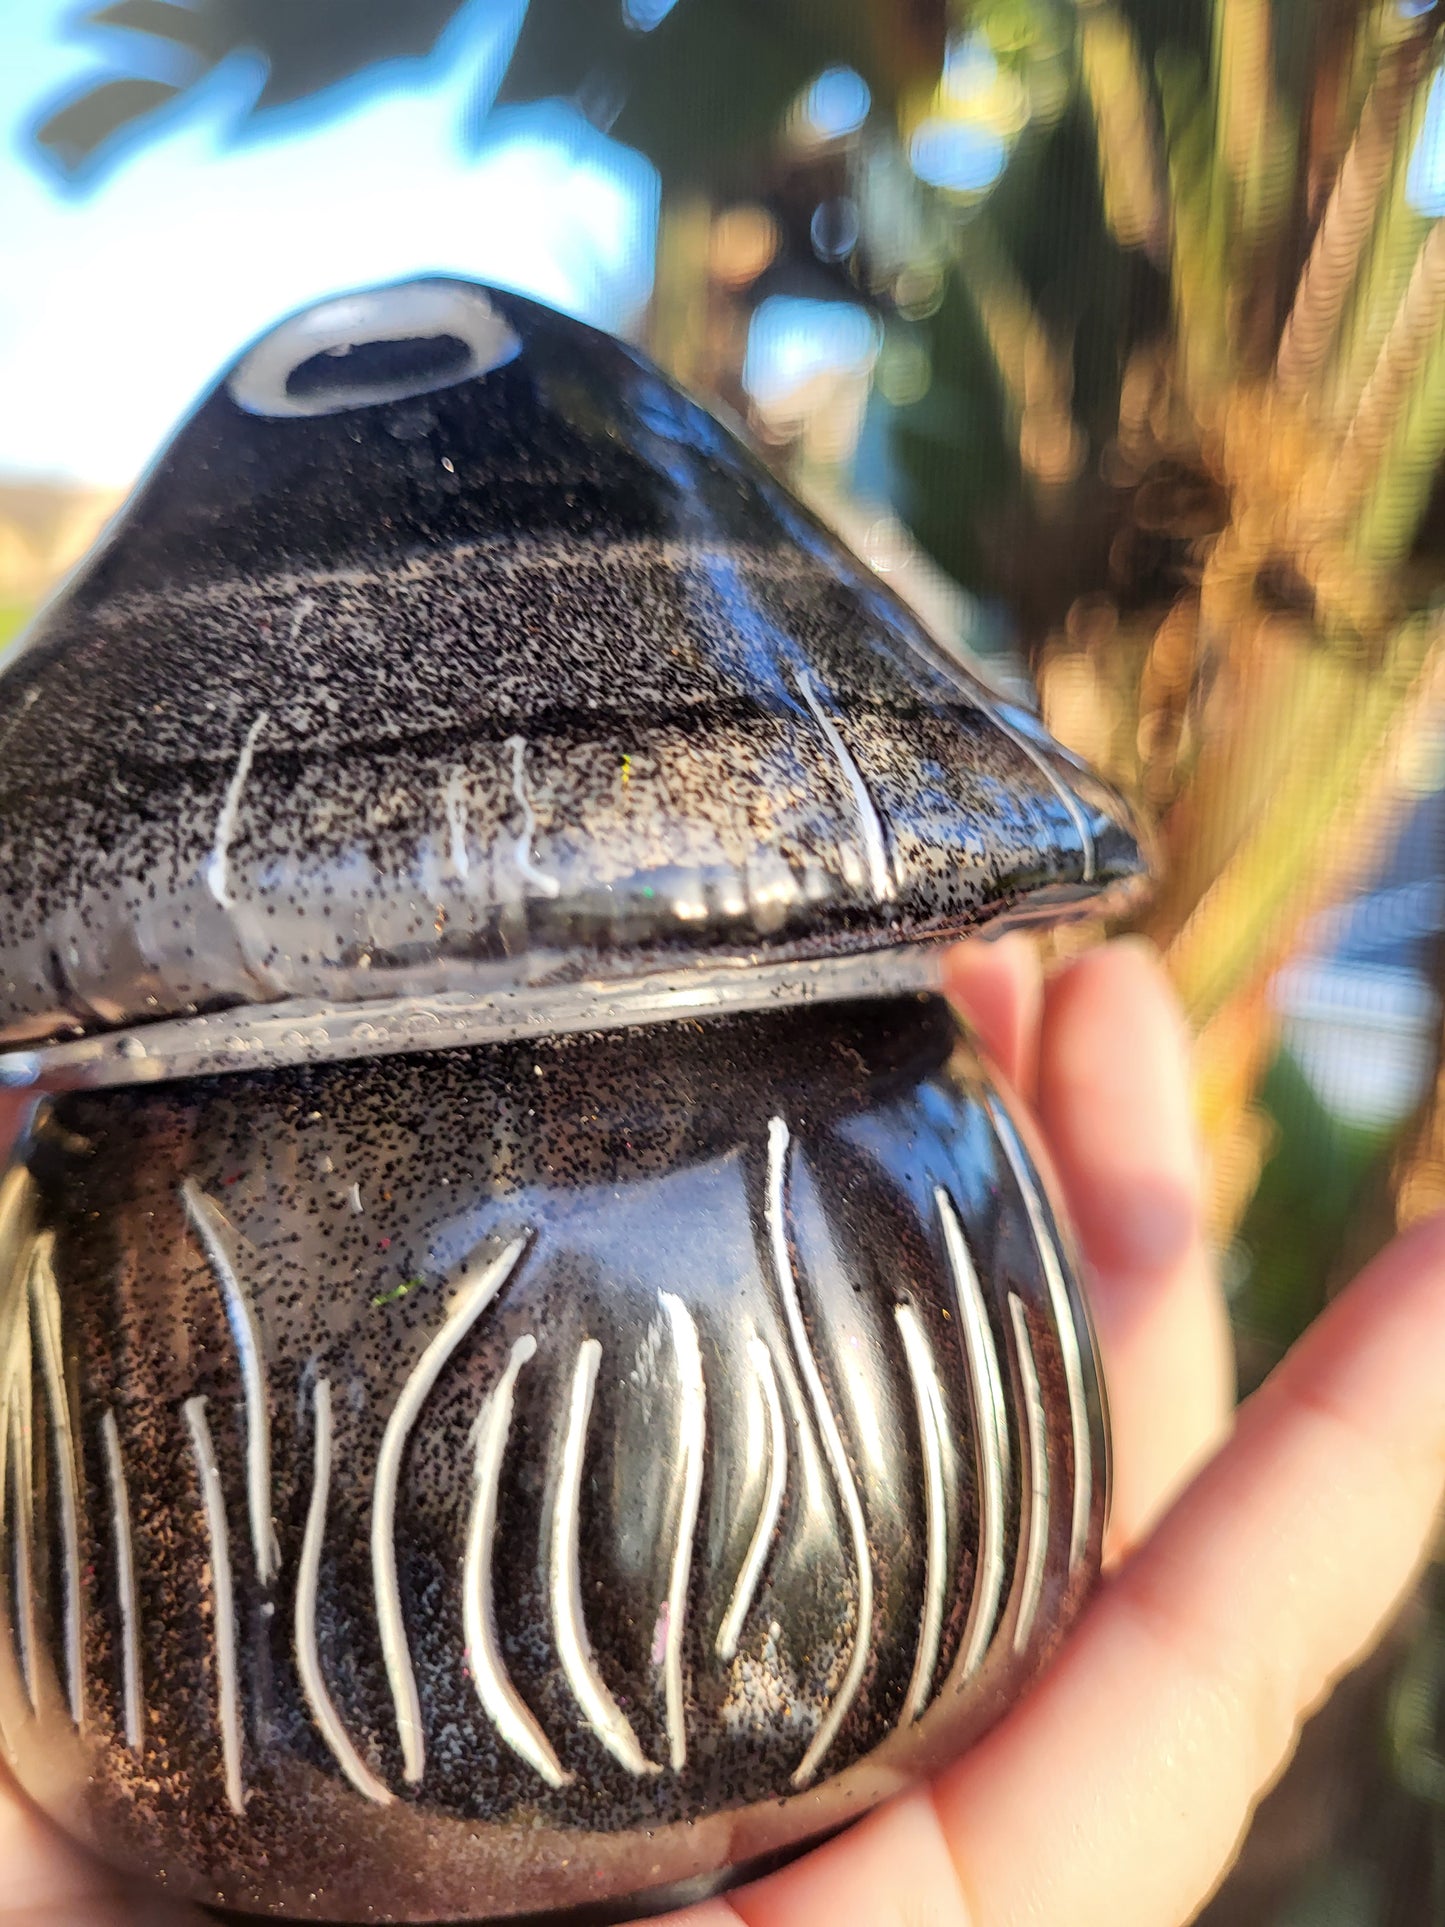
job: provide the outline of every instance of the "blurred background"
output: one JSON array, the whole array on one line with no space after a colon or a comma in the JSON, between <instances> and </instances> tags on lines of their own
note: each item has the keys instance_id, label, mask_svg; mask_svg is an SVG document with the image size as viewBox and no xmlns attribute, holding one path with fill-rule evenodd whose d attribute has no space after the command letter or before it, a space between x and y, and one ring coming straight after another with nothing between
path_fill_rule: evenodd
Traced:
<instances>
[{"instance_id":1,"label":"blurred background","mask_svg":"<svg viewBox=\"0 0 1445 1927\"><path fill-rule=\"evenodd\" d=\"M1143 924L1164 950L1195 1028L1199 1119L1210 1157L1212 1218L1248 1390L1394 1227L1445 1203L1445 487L1445 6L1417 0L128 0L100 7L11 0L0 16L0 646L85 547L190 402L248 338L289 310L341 288L434 269L500 281L640 342L715 408L743 418L772 461L907 596L1137 799L1157 828L1166 880ZM1438 1927L1445 1919L1445 1579L1434 1573L1386 1645L1316 1721L1208 1917L1212 1927Z\"/></svg>"}]
</instances>

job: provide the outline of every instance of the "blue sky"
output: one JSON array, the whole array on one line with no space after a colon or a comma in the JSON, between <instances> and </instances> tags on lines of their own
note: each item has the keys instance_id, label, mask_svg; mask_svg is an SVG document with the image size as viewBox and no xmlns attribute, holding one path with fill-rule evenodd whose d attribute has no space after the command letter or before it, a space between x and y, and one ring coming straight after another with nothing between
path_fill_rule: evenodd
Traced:
<instances>
[{"instance_id":1,"label":"blue sky","mask_svg":"<svg viewBox=\"0 0 1445 1927\"><path fill-rule=\"evenodd\" d=\"M403 87L358 98L344 113L293 114L265 138L225 139L238 106L259 84L259 73L236 63L153 143L137 147L87 194L66 193L23 145L38 106L64 94L96 59L67 29L74 8L57 0L10 0L0 10L0 473L48 474L119 486L133 479L190 404L246 341L288 311L332 291L428 270L458 271L519 288L608 328L625 330L651 293L659 182L645 158L598 133L559 101L494 112L476 144L476 108L498 84L522 10L477 0L457 19L432 61L407 68Z\"/></svg>"}]
</instances>

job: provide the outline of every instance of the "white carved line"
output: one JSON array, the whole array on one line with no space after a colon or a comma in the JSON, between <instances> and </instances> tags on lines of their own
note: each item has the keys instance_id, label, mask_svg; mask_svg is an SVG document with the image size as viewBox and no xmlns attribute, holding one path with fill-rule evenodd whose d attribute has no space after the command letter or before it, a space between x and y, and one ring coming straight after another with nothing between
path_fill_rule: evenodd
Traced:
<instances>
[{"instance_id":1,"label":"white carved line","mask_svg":"<svg viewBox=\"0 0 1445 1927\"><path fill-rule=\"evenodd\" d=\"M972 1601L962 1643L961 1678L970 1679L984 1659L995 1627L1004 1584L1004 1518L1008 1436L1000 1369L986 1307L960 1223L948 1194L938 1186L935 1199L960 1316L973 1419L978 1498L978 1550Z\"/></svg>"},{"instance_id":2,"label":"white carved line","mask_svg":"<svg viewBox=\"0 0 1445 1927\"><path fill-rule=\"evenodd\" d=\"M332 1404L329 1378L317 1377L313 1393L314 1442L312 1486L296 1588L294 1626L296 1658L303 1691L319 1731L345 1777L360 1794L381 1807L392 1803L393 1795L361 1757L341 1721L322 1672L318 1648L317 1603L320 1562L325 1533L332 1469Z\"/></svg>"},{"instance_id":3,"label":"white carved line","mask_svg":"<svg viewBox=\"0 0 1445 1927\"><path fill-rule=\"evenodd\" d=\"M0 1183L0 1263L5 1264L1 1275L10 1282L8 1315L0 1325L0 1545L9 1549L9 1569L3 1582L14 1607L11 1627L17 1665L23 1674L23 1643L19 1620L22 1594L15 1571L17 1548L7 1529L12 1507L11 1412L18 1322L22 1313L28 1309L28 1295L22 1287L28 1272L31 1239L27 1238L26 1213L30 1187L28 1172L17 1166Z\"/></svg>"},{"instance_id":4,"label":"white carved line","mask_svg":"<svg viewBox=\"0 0 1445 1927\"><path fill-rule=\"evenodd\" d=\"M1033 1240L1043 1270L1062 1358L1068 1399L1073 1453L1073 1481L1069 1565L1071 1575L1084 1557L1089 1537L1092 1489L1092 1469L1088 1411L1085 1397L1082 1361L1074 1318L1056 1247L1046 1225L1041 1199L1011 1122L991 1100L988 1109L1023 1200Z\"/></svg>"},{"instance_id":5,"label":"white carved line","mask_svg":"<svg viewBox=\"0 0 1445 1927\"><path fill-rule=\"evenodd\" d=\"M15 1517L13 1560L13 1581L16 1594L16 1632L25 1687L32 1709L38 1709L36 1662L38 1634L35 1614L32 1566L32 1519L33 1495L29 1471L25 1463L27 1448L26 1429L16 1407L11 1405L8 1428L12 1473L12 1500Z\"/></svg>"},{"instance_id":6,"label":"white carved line","mask_svg":"<svg viewBox=\"0 0 1445 1927\"><path fill-rule=\"evenodd\" d=\"M544 1732L518 1693L507 1672L496 1628L492 1566L501 1470L509 1436L517 1377L536 1352L536 1338L528 1333L516 1341L501 1380L487 1400L478 1425L474 1500L470 1519L463 1573L464 1613L468 1659L479 1699L504 1742L555 1789L570 1785L572 1776L562 1767Z\"/></svg>"},{"instance_id":7,"label":"white carved line","mask_svg":"<svg viewBox=\"0 0 1445 1927\"><path fill-rule=\"evenodd\" d=\"M8 1452L7 1478L0 1494L14 1509L14 1539L12 1577L15 1593L15 1630L26 1693L32 1709L38 1709L37 1662L39 1652L33 1576L32 1537L34 1526L33 1464L31 1456L33 1432L32 1393L33 1357L29 1290L17 1290L15 1314L3 1367L5 1426L5 1441Z\"/></svg>"},{"instance_id":8,"label":"white carved line","mask_svg":"<svg viewBox=\"0 0 1445 1927\"><path fill-rule=\"evenodd\" d=\"M58 1487L64 1576L64 1617L67 1684L72 1722L79 1728L84 1722L81 1574L79 1543L79 1480L75 1439L64 1373L60 1302L53 1262L54 1233L46 1232L37 1239L31 1258L29 1284L32 1312L39 1338L40 1361L45 1385Z\"/></svg>"},{"instance_id":9,"label":"white carved line","mask_svg":"<svg viewBox=\"0 0 1445 1927\"><path fill-rule=\"evenodd\" d=\"M554 900L560 894L561 885L558 879L539 868L534 859L532 845L536 830L536 815L527 786L526 769L527 740L519 734L506 738L506 745L510 753L513 795L522 815L522 830L515 848L515 859L522 876L542 895Z\"/></svg>"},{"instance_id":10,"label":"white carved line","mask_svg":"<svg viewBox=\"0 0 1445 1927\"><path fill-rule=\"evenodd\" d=\"M181 1409L190 1437L199 1481L210 1556L212 1604L212 1629L226 1798L233 1813L244 1813L245 1797L242 1776L242 1742L237 1671L235 1607L224 1494L203 1394L187 1399Z\"/></svg>"},{"instance_id":11,"label":"white carved line","mask_svg":"<svg viewBox=\"0 0 1445 1927\"><path fill-rule=\"evenodd\" d=\"M1029 1480L1030 1502L1027 1520L1027 1547L1021 1597L1014 1637L1014 1651L1023 1652L1032 1632L1042 1591L1049 1522L1049 1480L1045 1418L1024 1308L1017 1295L1009 1293L1009 1304L1015 1335L1029 1443Z\"/></svg>"},{"instance_id":12,"label":"white carved line","mask_svg":"<svg viewBox=\"0 0 1445 1927\"><path fill-rule=\"evenodd\" d=\"M682 1499L672 1565L664 1659L665 1687L671 1766L681 1772L687 1761L686 1720L682 1658L688 1592L706 1449L706 1391L696 1324L686 1306L673 1293L661 1292L660 1297L671 1324L677 1363L681 1407L678 1445L683 1477Z\"/></svg>"},{"instance_id":13,"label":"white carved line","mask_svg":"<svg viewBox=\"0 0 1445 1927\"><path fill-rule=\"evenodd\" d=\"M12 1595L16 1611L10 1629L14 1637L17 1664L21 1663L21 1637L18 1623L19 1589L14 1569L14 1546L8 1529L11 1511L11 1383L8 1367L8 1349L0 1341L0 1547L8 1548L10 1570L6 1573L3 1582L8 1596Z\"/></svg>"},{"instance_id":14,"label":"white carved line","mask_svg":"<svg viewBox=\"0 0 1445 1927\"><path fill-rule=\"evenodd\" d=\"M786 1203L787 1169L790 1133L782 1117L772 1118L769 1133L769 1178L766 1208L775 1272L782 1295L795 1355L806 1386L850 1530L857 1577L857 1620L853 1649L840 1686L791 1780L797 1788L810 1783L844 1720L861 1685L872 1640L873 1576L865 1516L836 1418L829 1403L821 1375L809 1343L789 1250Z\"/></svg>"},{"instance_id":15,"label":"white carved line","mask_svg":"<svg viewBox=\"0 0 1445 1927\"><path fill-rule=\"evenodd\" d=\"M241 799L250 774L258 740L269 721L269 714L263 710L254 720L246 734L217 819L212 849L204 868L205 881L217 905L225 910L234 906L230 886L230 849L236 833Z\"/></svg>"},{"instance_id":16,"label":"white carved line","mask_svg":"<svg viewBox=\"0 0 1445 1927\"><path fill-rule=\"evenodd\" d=\"M909 1726L921 1716L931 1696L941 1640L948 1579L948 1544L944 1452L947 1423L943 1395L930 1347L914 1307L902 1302L894 1307L913 1386L922 1450L925 1492L926 1548L924 1603L915 1662L900 1723Z\"/></svg>"},{"instance_id":17,"label":"white carved line","mask_svg":"<svg viewBox=\"0 0 1445 1927\"><path fill-rule=\"evenodd\" d=\"M449 858L453 876L461 882L469 878L471 866L467 843L467 802L463 772L458 769L452 771L443 790L443 801L449 837Z\"/></svg>"},{"instance_id":18,"label":"white carved line","mask_svg":"<svg viewBox=\"0 0 1445 1927\"><path fill-rule=\"evenodd\" d=\"M797 684L807 706L824 737L849 791L862 844L873 894L880 901L892 900L894 890L883 827L870 791L833 718L823 706L809 671L799 670Z\"/></svg>"},{"instance_id":19,"label":"white carved line","mask_svg":"<svg viewBox=\"0 0 1445 1927\"><path fill-rule=\"evenodd\" d=\"M24 1675L24 1651L19 1619L21 1593L16 1568L18 1540L9 1533L9 1523L12 1510L11 1469L11 1380L8 1367L9 1348L0 1343L0 1543L9 1553L9 1570L5 1573L3 1583L14 1608L10 1629L14 1643L14 1654L18 1668Z\"/></svg>"},{"instance_id":20,"label":"white carved line","mask_svg":"<svg viewBox=\"0 0 1445 1927\"><path fill-rule=\"evenodd\" d=\"M371 1545L374 1591L384 1659L392 1693L407 1782L420 1782L426 1762L419 1698L399 1592L395 1535L395 1516L402 1461L412 1428L446 1364L505 1283L525 1249L530 1234L522 1234L466 1276L444 1322L406 1382L386 1426L378 1457L372 1514Z\"/></svg>"},{"instance_id":21,"label":"white carved line","mask_svg":"<svg viewBox=\"0 0 1445 1927\"><path fill-rule=\"evenodd\" d=\"M788 1476L787 1435L772 1357L762 1339L752 1336L747 1348L760 1384L768 1431L768 1478L755 1529L715 1644L718 1656L726 1662L733 1659L767 1559L779 1518Z\"/></svg>"},{"instance_id":22,"label":"white carved line","mask_svg":"<svg viewBox=\"0 0 1445 1927\"><path fill-rule=\"evenodd\" d=\"M113 1540L116 1564L116 1585L122 1623L122 1705L126 1744L134 1753L143 1751L145 1715L139 1644L139 1611L128 1485L116 1418L109 1406L102 1414L101 1427L111 1504Z\"/></svg>"},{"instance_id":23,"label":"white carved line","mask_svg":"<svg viewBox=\"0 0 1445 1927\"><path fill-rule=\"evenodd\" d=\"M1097 866L1095 842L1083 805L1061 776L1050 764L1039 749L1024 735L995 712L991 711L992 719L1000 730L1034 766L1065 809L1079 839L1081 854L1081 879L1085 884L1094 880Z\"/></svg>"},{"instance_id":24,"label":"white carved line","mask_svg":"<svg viewBox=\"0 0 1445 1927\"><path fill-rule=\"evenodd\" d=\"M23 1164L12 1167L0 1180L0 1278L22 1282L27 1278L29 1257L33 1242L33 1209L35 1186L27 1168ZM10 1332L8 1325L0 1330L0 1382L4 1375Z\"/></svg>"},{"instance_id":25,"label":"white carved line","mask_svg":"<svg viewBox=\"0 0 1445 1927\"><path fill-rule=\"evenodd\" d=\"M270 1586L279 1571L280 1557L272 1516L269 1399L262 1346L255 1309L225 1245L231 1228L219 1207L188 1178L181 1183L184 1209L220 1288L223 1306L241 1370L246 1416L247 1491L251 1538L258 1576L263 1586Z\"/></svg>"},{"instance_id":26,"label":"white carved line","mask_svg":"<svg viewBox=\"0 0 1445 1927\"><path fill-rule=\"evenodd\" d=\"M585 1624L581 1588L580 1553L580 1497L585 1447L602 1348L596 1339L583 1340L575 1366L550 1545L550 1592L559 1656L570 1687L596 1738L628 1770L638 1776L659 1773L660 1767L645 1757L629 1724L598 1671Z\"/></svg>"}]
</instances>

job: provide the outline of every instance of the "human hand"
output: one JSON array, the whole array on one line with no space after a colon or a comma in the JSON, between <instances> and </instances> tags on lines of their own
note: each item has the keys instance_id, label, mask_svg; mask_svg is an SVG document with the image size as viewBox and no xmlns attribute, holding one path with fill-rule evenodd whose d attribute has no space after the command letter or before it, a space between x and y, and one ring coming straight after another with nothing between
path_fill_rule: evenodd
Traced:
<instances>
[{"instance_id":1,"label":"human hand","mask_svg":"<svg viewBox=\"0 0 1445 1927\"><path fill-rule=\"evenodd\" d=\"M1034 1109L1083 1247L1113 1417L1116 1480L1106 1582L1033 1690L955 1766L771 1878L668 1918L661 1927L1180 1927L1195 1917L1229 1865L1256 1801L1285 1765L1303 1719L1379 1635L1432 1541L1445 1465L1445 1217L1398 1239L1326 1314L1234 1421L1226 1311L1200 1235L1200 1179L1190 1123L1184 1035L1160 966L1146 947L1129 941L1090 952L1044 989L1032 948L1013 938L956 952L949 985L1005 1077Z\"/></svg>"},{"instance_id":2,"label":"human hand","mask_svg":"<svg viewBox=\"0 0 1445 1927\"><path fill-rule=\"evenodd\" d=\"M951 1927L1183 1927L1218 1882L1258 1795L1286 1761L1301 1719L1376 1635L1415 1571L1432 1531L1445 1464L1445 1219L1397 1242L1317 1325L1233 1425L1226 1315L1203 1246L1182 1031L1157 961L1131 942L1089 953L1044 989L1031 946L1008 939L956 952L949 983L1005 1077L1034 1109L1085 1250L1113 1415L1117 1465L1107 1581L1062 1651L1023 1701L954 1768L768 1880L668 1918L675 1927ZM200 1927L201 1916L120 1884L0 1782L0 1924L16 1927ZM0 1111L0 1150L15 1125Z\"/></svg>"}]
</instances>

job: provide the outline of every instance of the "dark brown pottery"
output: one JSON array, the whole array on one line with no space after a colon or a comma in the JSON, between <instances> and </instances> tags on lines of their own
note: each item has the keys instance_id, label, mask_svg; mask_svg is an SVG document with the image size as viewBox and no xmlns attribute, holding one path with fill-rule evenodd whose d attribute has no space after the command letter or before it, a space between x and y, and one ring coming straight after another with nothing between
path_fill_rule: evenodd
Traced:
<instances>
[{"instance_id":1,"label":"dark brown pottery","mask_svg":"<svg viewBox=\"0 0 1445 1927\"><path fill-rule=\"evenodd\" d=\"M709 1891L838 1827L958 1751L1014 1698L1075 1615L1097 1572L1109 1484L1104 1395L1068 1245L1027 1144L934 989L943 939L1120 900L1142 867L1123 809L1024 714L991 695L726 432L633 351L511 295L436 279L323 303L258 343L187 424L99 551L40 620L0 682L0 1074L41 1094L0 1194L0 1733L19 1780L77 1836L194 1900L275 1917L356 1922L609 1917Z\"/></svg>"}]
</instances>

